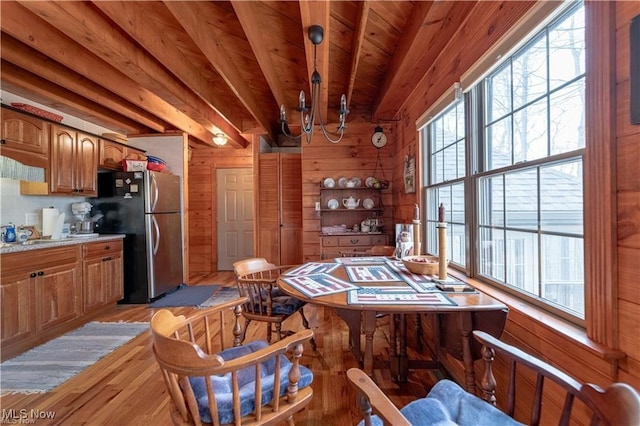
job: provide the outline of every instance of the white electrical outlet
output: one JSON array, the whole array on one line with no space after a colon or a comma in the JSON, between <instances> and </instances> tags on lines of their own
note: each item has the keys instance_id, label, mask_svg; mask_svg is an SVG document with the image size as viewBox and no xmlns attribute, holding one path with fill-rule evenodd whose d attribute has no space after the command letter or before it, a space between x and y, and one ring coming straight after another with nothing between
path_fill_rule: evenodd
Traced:
<instances>
[{"instance_id":1,"label":"white electrical outlet","mask_svg":"<svg viewBox=\"0 0 640 426\"><path fill-rule=\"evenodd\" d=\"M37 225L38 217L37 213L25 213L25 221L24 225L29 226L33 225Z\"/></svg>"},{"instance_id":2,"label":"white electrical outlet","mask_svg":"<svg viewBox=\"0 0 640 426\"><path fill-rule=\"evenodd\" d=\"M315 209L316 211L320 211L320 202L318 201L316 202L315 203Z\"/></svg>"}]
</instances>

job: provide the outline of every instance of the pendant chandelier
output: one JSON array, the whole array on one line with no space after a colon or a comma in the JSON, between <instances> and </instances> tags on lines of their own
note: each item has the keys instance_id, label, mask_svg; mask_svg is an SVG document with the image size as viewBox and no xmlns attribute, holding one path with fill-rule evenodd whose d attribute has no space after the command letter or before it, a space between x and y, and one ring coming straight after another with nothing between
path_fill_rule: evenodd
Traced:
<instances>
[{"instance_id":1,"label":"pendant chandelier","mask_svg":"<svg viewBox=\"0 0 640 426\"><path fill-rule=\"evenodd\" d=\"M339 117L338 128L334 131L327 130L323 122L320 105L320 91L321 77L317 69L317 45L321 43L323 39L323 27L316 25L309 26L308 36L314 47L314 70L311 77L312 88L311 92L310 109L306 105L306 100L304 91L300 90L299 103L297 109L300 113L301 133L296 136L291 135L288 129L288 125L285 106L281 104L280 111L280 118L283 134L289 137L297 139L305 135L305 139L308 144L311 142L317 115L317 122L325 138L332 143L337 143L341 141L344 133L346 116L349 114L346 103L346 97L343 93L340 99L340 106L337 112Z\"/></svg>"}]
</instances>

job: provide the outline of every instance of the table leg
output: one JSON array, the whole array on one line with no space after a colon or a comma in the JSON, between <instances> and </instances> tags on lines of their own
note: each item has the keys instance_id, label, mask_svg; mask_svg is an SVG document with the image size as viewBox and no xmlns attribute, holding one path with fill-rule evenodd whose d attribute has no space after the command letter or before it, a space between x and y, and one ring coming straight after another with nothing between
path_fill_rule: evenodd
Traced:
<instances>
[{"instance_id":1,"label":"table leg","mask_svg":"<svg viewBox=\"0 0 640 426\"><path fill-rule=\"evenodd\" d=\"M389 314L390 321L389 325L390 337L390 372L392 377L395 378L399 375L399 362L397 354L397 323L399 315L395 314Z\"/></svg>"},{"instance_id":2,"label":"table leg","mask_svg":"<svg viewBox=\"0 0 640 426\"><path fill-rule=\"evenodd\" d=\"M467 311L458 313L458 326L462 339L463 360L465 372L465 387L468 392L474 395L476 394L475 376L473 359L471 349L471 341L472 337L471 335L473 327L472 313Z\"/></svg>"},{"instance_id":3,"label":"table leg","mask_svg":"<svg viewBox=\"0 0 640 426\"><path fill-rule=\"evenodd\" d=\"M376 321L376 311L364 311L363 313L364 321L363 325L365 336L365 347L363 363L363 369L369 376L373 376L373 336L375 331Z\"/></svg>"},{"instance_id":4,"label":"table leg","mask_svg":"<svg viewBox=\"0 0 640 426\"><path fill-rule=\"evenodd\" d=\"M349 329L349 340L350 348L357 362L360 364L363 362L362 358L360 337L361 329L361 312L356 310L335 308L337 313L346 323Z\"/></svg>"},{"instance_id":5,"label":"table leg","mask_svg":"<svg viewBox=\"0 0 640 426\"><path fill-rule=\"evenodd\" d=\"M402 313L399 317L399 349L398 358L399 362L398 377L398 382L406 382L408 377L409 363L407 352L407 339L406 335L407 329L407 315Z\"/></svg>"}]
</instances>

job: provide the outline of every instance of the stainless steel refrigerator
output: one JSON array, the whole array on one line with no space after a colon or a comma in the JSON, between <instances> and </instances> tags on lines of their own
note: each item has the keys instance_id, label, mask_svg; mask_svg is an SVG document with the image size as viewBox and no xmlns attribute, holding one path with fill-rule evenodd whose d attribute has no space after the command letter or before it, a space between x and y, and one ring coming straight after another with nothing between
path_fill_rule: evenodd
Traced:
<instances>
[{"instance_id":1,"label":"stainless steel refrigerator","mask_svg":"<svg viewBox=\"0 0 640 426\"><path fill-rule=\"evenodd\" d=\"M105 216L96 223L96 231L102 234L125 234L124 245L124 298L120 303L146 303L181 285L183 281L183 262L180 177L171 174L148 171L142 172L122 172L100 173L98 177L98 197L89 200L93 206L93 213L101 213Z\"/></svg>"}]
</instances>

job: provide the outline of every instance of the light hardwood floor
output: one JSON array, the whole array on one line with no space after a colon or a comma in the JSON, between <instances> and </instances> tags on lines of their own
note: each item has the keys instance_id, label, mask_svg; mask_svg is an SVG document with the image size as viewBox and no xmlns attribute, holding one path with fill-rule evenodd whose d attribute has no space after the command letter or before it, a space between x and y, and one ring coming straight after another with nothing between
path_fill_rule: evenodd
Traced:
<instances>
[{"instance_id":1,"label":"light hardwood floor","mask_svg":"<svg viewBox=\"0 0 640 426\"><path fill-rule=\"evenodd\" d=\"M149 332L142 334L57 388L45 394L25 395L3 395L0 399L1 410L55 411L55 420L37 420L34 424L95 425L171 425L167 393L152 353ZM306 305L305 313L315 334L318 350L314 353L309 346L305 348L303 363L314 372L314 397L309 406L293 418L297 425L354 425L360 420L355 394L346 380L346 369L358 366L348 347L348 328L332 309ZM402 406L419 397L423 397L434 382L434 376L428 371L411 371L408 383L398 384L392 381L384 361L388 359L388 317L380 318L374 338L375 358L375 380L397 406ZM95 320L99 321L149 321L155 310L142 305L119 305ZM215 283L234 286L233 273L222 272L211 276L193 276L190 281L191 285ZM252 323L247 331L247 340L264 339L266 332L263 324ZM303 328L297 315L284 323L286 329L297 330ZM187 313L191 308L171 308L176 313ZM410 358L422 357L410 349Z\"/></svg>"}]
</instances>

